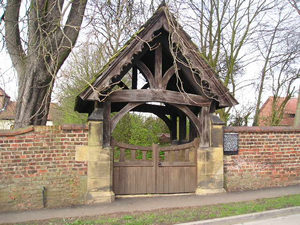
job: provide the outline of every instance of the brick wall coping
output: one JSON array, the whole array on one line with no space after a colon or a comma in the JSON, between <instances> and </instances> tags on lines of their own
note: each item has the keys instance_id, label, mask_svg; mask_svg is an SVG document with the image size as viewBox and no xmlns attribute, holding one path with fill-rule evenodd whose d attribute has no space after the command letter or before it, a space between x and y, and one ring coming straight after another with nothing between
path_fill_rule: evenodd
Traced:
<instances>
[{"instance_id":1,"label":"brick wall coping","mask_svg":"<svg viewBox=\"0 0 300 225\"><path fill-rule=\"evenodd\" d=\"M294 128L296 127L282 127L278 126L268 127L260 127L257 126L253 127L225 127L224 130L225 133L235 132L238 133L270 133L285 132L300 133L300 127Z\"/></svg>"},{"instance_id":2,"label":"brick wall coping","mask_svg":"<svg viewBox=\"0 0 300 225\"><path fill-rule=\"evenodd\" d=\"M56 126L29 126L27 127L14 130L0 130L0 137L9 136L14 136L23 134L28 133L33 131L52 130L88 130L88 126L87 125L73 124L64 124L66 125Z\"/></svg>"},{"instance_id":3,"label":"brick wall coping","mask_svg":"<svg viewBox=\"0 0 300 225\"><path fill-rule=\"evenodd\" d=\"M85 125L77 124L65 124L60 126L62 130L88 130L88 125L84 124Z\"/></svg>"}]
</instances>

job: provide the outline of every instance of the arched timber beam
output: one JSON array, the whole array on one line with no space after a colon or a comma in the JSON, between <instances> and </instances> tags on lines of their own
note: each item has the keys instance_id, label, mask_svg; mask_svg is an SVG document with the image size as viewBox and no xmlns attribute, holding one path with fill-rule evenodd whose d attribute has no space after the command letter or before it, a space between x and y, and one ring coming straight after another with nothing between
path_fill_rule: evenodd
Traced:
<instances>
[{"instance_id":1,"label":"arched timber beam","mask_svg":"<svg viewBox=\"0 0 300 225\"><path fill-rule=\"evenodd\" d=\"M125 107L120 110L119 113L114 116L111 121L111 132L113 131L120 120L124 115L134 108L144 103L128 103Z\"/></svg>"},{"instance_id":2,"label":"arched timber beam","mask_svg":"<svg viewBox=\"0 0 300 225\"><path fill-rule=\"evenodd\" d=\"M170 119L168 117L161 113L155 112L150 112L154 114L162 120L164 121L167 126L169 130L170 132L171 130L172 125Z\"/></svg>"},{"instance_id":3,"label":"arched timber beam","mask_svg":"<svg viewBox=\"0 0 300 225\"><path fill-rule=\"evenodd\" d=\"M150 86L150 88L154 88L153 89L156 87L156 83L153 75L149 68L141 61L137 61L136 64L136 66L145 77L148 81Z\"/></svg>"},{"instance_id":4,"label":"arched timber beam","mask_svg":"<svg viewBox=\"0 0 300 225\"><path fill-rule=\"evenodd\" d=\"M199 136L201 133L201 124L198 118L187 106L183 105L173 104L169 104L172 106L178 109L186 114L193 123L193 124L195 127L198 133Z\"/></svg>"},{"instance_id":5,"label":"arched timber beam","mask_svg":"<svg viewBox=\"0 0 300 225\"><path fill-rule=\"evenodd\" d=\"M159 112L157 109L153 110L152 111L150 107L145 107L143 106L148 106L143 103L128 103L127 105L120 110L118 114L113 117L111 121L111 132L113 131L118 123L123 117L124 115L133 109L139 107L139 106L143 108L138 108L141 109L137 111L143 112L147 112L152 113L158 117L163 120L169 129L170 131L172 126L171 121L168 117L164 115L164 113ZM142 105L143 104L145 105Z\"/></svg>"},{"instance_id":6,"label":"arched timber beam","mask_svg":"<svg viewBox=\"0 0 300 225\"><path fill-rule=\"evenodd\" d=\"M142 104L144 105L137 106L133 111L143 112L152 113L158 117L163 120L171 132L171 130L172 124L170 119L164 114L167 113L163 109L167 107L155 106L157 105ZM160 107L162 108L157 108Z\"/></svg>"},{"instance_id":7,"label":"arched timber beam","mask_svg":"<svg viewBox=\"0 0 300 225\"><path fill-rule=\"evenodd\" d=\"M170 67L165 73L163 77L162 86L163 89L166 89L168 83L171 78L175 73L175 67L174 65Z\"/></svg>"}]
</instances>

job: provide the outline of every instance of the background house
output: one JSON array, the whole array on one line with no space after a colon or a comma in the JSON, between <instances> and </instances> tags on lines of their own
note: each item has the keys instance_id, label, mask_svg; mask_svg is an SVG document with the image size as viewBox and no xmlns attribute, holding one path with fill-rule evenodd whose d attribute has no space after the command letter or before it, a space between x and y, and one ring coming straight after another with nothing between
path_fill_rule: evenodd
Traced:
<instances>
[{"instance_id":1,"label":"background house","mask_svg":"<svg viewBox=\"0 0 300 225\"><path fill-rule=\"evenodd\" d=\"M272 109L273 101L274 101L274 97L269 97L265 103L263 105L260 110L259 117L259 126L268 126L272 125L271 123L272 111L276 110L277 114L279 110L278 110L281 105L285 99L284 97L279 97L276 104L275 109ZM293 126L296 112L297 104L297 98L293 98L289 99L284 109L283 114L282 120L280 121L278 125L281 126Z\"/></svg>"},{"instance_id":2,"label":"background house","mask_svg":"<svg viewBox=\"0 0 300 225\"><path fill-rule=\"evenodd\" d=\"M13 127L15 114L16 108L16 102L10 100L10 95L9 97L1 87L0 90L0 129L12 129ZM55 103L51 103L50 107L50 111L48 116L48 120L46 125L50 126L53 125L53 119L54 111L56 110L57 106Z\"/></svg>"}]
</instances>

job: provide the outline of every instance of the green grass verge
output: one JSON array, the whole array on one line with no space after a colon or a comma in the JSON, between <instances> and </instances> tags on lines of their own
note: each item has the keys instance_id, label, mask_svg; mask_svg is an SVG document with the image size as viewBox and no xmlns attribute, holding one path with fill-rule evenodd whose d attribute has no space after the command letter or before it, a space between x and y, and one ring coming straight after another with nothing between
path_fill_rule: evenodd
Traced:
<instances>
[{"instance_id":1,"label":"green grass verge","mask_svg":"<svg viewBox=\"0 0 300 225\"><path fill-rule=\"evenodd\" d=\"M201 220L224 217L264 211L273 209L277 209L295 206L300 206L300 194L298 195L293 195L275 198L263 199L252 201L234 203L222 204L199 207L192 207L176 209L167 209L144 212L120 214L121 213L101 216L80 218L54 219L35 222L21 223L26 224L69 225L94 225L98 224L119 225L119 224L134 225L161 224L173 224Z\"/></svg>"}]
</instances>

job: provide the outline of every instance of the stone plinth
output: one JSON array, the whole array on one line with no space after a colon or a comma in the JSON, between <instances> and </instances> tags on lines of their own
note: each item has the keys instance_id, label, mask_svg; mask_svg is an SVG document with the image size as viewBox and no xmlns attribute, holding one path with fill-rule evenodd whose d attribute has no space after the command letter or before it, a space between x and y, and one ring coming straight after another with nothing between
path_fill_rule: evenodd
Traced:
<instances>
[{"instance_id":1,"label":"stone plinth","mask_svg":"<svg viewBox=\"0 0 300 225\"><path fill-rule=\"evenodd\" d=\"M197 151L197 185L196 194L200 195L207 194L224 192L224 181L223 158L223 125L211 125L210 147L199 147Z\"/></svg>"},{"instance_id":2,"label":"stone plinth","mask_svg":"<svg viewBox=\"0 0 300 225\"><path fill-rule=\"evenodd\" d=\"M111 202L115 200L115 196L112 190L112 171L113 167L112 156L112 151L110 147L102 147L103 133L103 125L102 121L89 121L89 127L88 146L83 146L77 149L76 154L76 160L83 160L88 162L87 183L87 191L86 202L89 204L96 203Z\"/></svg>"}]
</instances>

